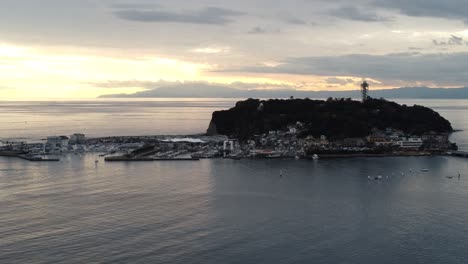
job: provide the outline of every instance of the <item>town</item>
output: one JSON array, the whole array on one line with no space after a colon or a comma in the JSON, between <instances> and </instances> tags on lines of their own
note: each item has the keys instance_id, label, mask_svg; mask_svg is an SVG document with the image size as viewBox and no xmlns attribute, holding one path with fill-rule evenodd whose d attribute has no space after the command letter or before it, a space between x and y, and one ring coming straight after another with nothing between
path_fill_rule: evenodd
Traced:
<instances>
[{"instance_id":1,"label":"town","mask_svg":"<svg viewBox=\"0 0 468 264\"><path fill-rule=\"evenodd\" d=\"M274 131L260 135L256 135L249 140L243 141L232 139L222 135L156 136L138 136L116 137L86 138L85 134L74 134L70 136L49 136L41 143L13 142L3 142L0 146L0 156L16 156L33 161L57 161L61 155L68 154L98 153L108 161L177 160L197 160L203 158L229 158L233 159L254 158L263 158L267 159L278 158L313 159L323 158L369 156L416 156L442 154L457 149L456 144L450 142L448 133L427 132L421 136L408 135L399 130L388 128L384 130L373 129L372 134L361 138L330 139L326 135L316 136L303 136L303 130L304 124L299 122L288 126L286 130Z\"/></svg>"}]
</instances>

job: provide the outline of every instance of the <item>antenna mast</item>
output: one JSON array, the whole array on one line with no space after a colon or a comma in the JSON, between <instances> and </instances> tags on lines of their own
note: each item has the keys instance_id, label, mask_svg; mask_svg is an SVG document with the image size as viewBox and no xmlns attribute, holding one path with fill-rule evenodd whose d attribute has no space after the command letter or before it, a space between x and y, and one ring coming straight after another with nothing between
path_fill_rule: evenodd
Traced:
<instances>
[{"instance_id":1,"label":"antenna mast","mask_svg":"<svg viewBox=\"0 0 468 264\"><path fill-rule=\"evenodd\" d=\"M362 102L364 102L370 97L368 96L369 90L369 85L366 81L365 79L361 85Z\"/></svg>"}]
</instances>

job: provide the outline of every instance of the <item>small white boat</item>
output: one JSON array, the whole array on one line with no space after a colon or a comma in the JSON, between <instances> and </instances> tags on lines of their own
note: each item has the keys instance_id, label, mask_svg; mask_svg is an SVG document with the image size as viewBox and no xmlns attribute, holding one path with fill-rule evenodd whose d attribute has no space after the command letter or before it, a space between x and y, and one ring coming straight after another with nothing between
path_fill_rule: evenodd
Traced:
<instances>
[{"instance_id":1,"label":"small white boat","mask_svg":"<svg viewBox=\"0 0 468 264\"><path fill-rule=\"evenodd\" d=\"M420 170L423 172L428 172L430 170L428 169L424 168Z\"/></svg>"},{"instance_id":2,"label":"small white boat","mask_svg":"<svg viewBox=\"0 0 468 264\"><path fill-rule=\"evenodd\" d=\"M319 158L320 157L316 154L315 153L312 157L313 160L318 160Z\"/></svg>"}]
</instances>

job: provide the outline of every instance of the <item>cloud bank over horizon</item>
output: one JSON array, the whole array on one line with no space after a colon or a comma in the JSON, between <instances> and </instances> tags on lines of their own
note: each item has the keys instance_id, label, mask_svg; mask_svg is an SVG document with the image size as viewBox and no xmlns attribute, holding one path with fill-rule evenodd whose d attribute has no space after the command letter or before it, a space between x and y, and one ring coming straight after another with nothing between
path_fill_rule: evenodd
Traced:
<instances>
[{"instance_id":1,"label":"cloud bank over horizon","mask_svg":"<svg viewBox=\"0 0 468 264\"><path fill-rule=\"evenodd\" d=\"M60 0L6 0L0 3L0 14L4 22L0 30L0 80L4 89L0 89L0 95L6 98L88 98L110 93L110 86L125 94L142 91L162 80L169 82L212 83L230 87L236 83L253 89L352 90L364 78L371 80L374 88L385 88L405 86L460 87L468 84L468 13L463 0L438 1L434 0L357 0L352 2L341 0L249 0L230 1L200 0L193 1L131 0L92 0L82 1Z\"/></svg>"}]
</instances>

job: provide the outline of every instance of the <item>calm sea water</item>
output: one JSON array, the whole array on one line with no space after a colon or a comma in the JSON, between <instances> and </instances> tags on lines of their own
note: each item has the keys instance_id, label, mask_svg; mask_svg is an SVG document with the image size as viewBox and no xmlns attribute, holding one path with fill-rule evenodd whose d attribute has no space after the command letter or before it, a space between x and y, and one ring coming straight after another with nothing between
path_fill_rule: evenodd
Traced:
<instances>
[{"instance_id":1,"label":"calm sea water","mask_svg":"<svg viewBox=\"0 0 468 264\"><path fill-rule=\"evenodd\" d=\"M41 164L0 157L0 263L345 263L466 263L468 242L468 174L464 174L459 181L456 175L468 171L468 160L444 157L362 159L346 159L310 161L281 160L277 161L225 160L204 160L199 162L157 163L94 163L95 156L88 155L83 157L71 156L58 163ZM367 175L384 175L383 181L368 181ZM419 168L429 168L430 172L421 172ZM455 175L454 179L447 179L448 175ZM283 170L283 176L279 177L279 170Z\"/></svg>"},{"instance_id":2,"label":"calm sea water","mask_svg":"<svg viewBox=\"0 0 468 264\"><path fill-rule=\"evenodd\" d=\"M59 163L32 163L12 158L0 158L0 263L412 263L466 263L468 243L468 159L446 157L364 158L310 161L294 160L204 160L195 162L113 163L93 162L100 157L90 154L81 157L77 155L66 156ZM92 135L100 135L100 128L106 128L105 134L153 134L202 132L209 122L211 110L230 107L234 102L202 100L176 102L87 102L59 103L51 108L44 102L3 104L0 122L9 121L10 127L1 126L2 137L14 136L15 127L23 126L23 137L40 137L44 134L66 134L79 128ZM433 107L460 129L468 128L466 101L425 101L415 103ZM367 176L383 175L383 181L371 181ZM453 135L461 140L466 139L464 131ZM59 124L74 126L69 129Z\"/></svg>"},{"instance_id":3,"label":"calm sea water","mask_svg":"<svg viewBox=\"0 0 468 264\"><path fill-rule=\"evenodd\" d=\"M136 99L124 100L115 99L101 100L96 99L91 101L42 101L0 102L0 138L11 138L40 139L50 135L69 135L79 132L91 137L137 135L184 134L204 133L208 127L212 112L233 107L238 100L234 99L156 99L140 100Z\"/></svg>"},{"instance_id":4,"label":"calm sea water","mask_svg":"<svg viewBox=\"0 0 468 264\"><path fill-rule=\"evenodd\" d=\"M0 140L16 139L21 140L40 140L49 135L69 135L75 133L83 133L91 137L137 135L186 134L205 133L209 124L212 112L233 107L239 99L216 99L208 98L204 99L179 98L175 99L100 99L85 101L5 101L0 103ZM401 100L395 100L400 103L410 105L417 104L429 107L437 111L451 122L454 128L465 131L454 134L452 139L459 144L462 149L468 150L468 117L468 100Z\"/></svg>"}]
</instances>

